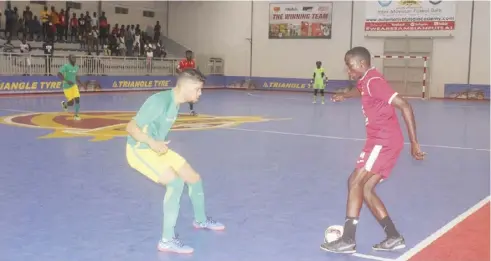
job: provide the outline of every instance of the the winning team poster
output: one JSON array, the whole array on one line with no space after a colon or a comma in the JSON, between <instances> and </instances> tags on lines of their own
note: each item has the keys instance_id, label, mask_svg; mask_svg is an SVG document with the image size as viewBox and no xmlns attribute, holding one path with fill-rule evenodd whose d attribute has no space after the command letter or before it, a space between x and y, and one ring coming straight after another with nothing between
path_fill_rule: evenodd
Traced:
<instances>
[{"instance_id":1,"label":"the winning team poster","mask_svg":"<svg viewBox=\"0 0 491 261\"><path fill-rule=\"evenodd\" d=\"M333 2L289 2L285 3L270 3L269 24L269 39L331 39L332 25L332 18Z\"/></svg>"}]
</instances>

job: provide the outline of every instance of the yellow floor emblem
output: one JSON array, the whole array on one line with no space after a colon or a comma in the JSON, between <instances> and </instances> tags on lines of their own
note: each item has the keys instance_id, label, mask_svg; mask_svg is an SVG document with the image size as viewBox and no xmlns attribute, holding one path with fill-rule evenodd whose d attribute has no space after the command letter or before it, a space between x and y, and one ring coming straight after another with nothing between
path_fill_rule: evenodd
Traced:
<instances>
[{"instance_id":1,"label":"yellow floor emblem","mask_svg":"<svg viewBox=\"0 0 491 261\"><path fill-rule=\"evenodd\" d=\"M92 137L92 141L98 141L109 140L115 137L123 137L127 136L125 129L127 123L135 116L135 112L109 111L93 111L80 114L82 121L73 121L73 114L53 112L29 113L4 117L0 117L0 123L22 127L50 129L54 132L39 138L61 138L84 137ZM219 116L205 115L193 116L180 114L176 122L173 127L173 131L186 130L200 130L236 126L244 123L263 122L270 120L257 116Z\"/></svg>"}]
</instances>

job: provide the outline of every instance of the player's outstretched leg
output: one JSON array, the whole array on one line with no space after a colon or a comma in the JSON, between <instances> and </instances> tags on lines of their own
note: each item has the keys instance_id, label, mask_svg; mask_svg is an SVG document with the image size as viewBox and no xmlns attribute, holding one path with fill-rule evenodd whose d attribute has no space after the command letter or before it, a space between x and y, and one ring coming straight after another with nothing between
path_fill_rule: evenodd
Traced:
<instances>
[{"instance_id":1,"label":"player's outstretched leg","mask_svg":"<svg viewBox=\"0 0 491 261\"><path fill-rule=\"evenodd\" d=\"M346 217L343 234L341 238L335 241L328 243L321 244L321 249L329 252L340 253L356 253L356 243L355 236L361 208L363 203L363 197L364 185L373 174L362 168L355 170L350 176L348 183L348 196L346 212Z\"/></svg>"},{"instance_id":2,"label":"player's outstretched leg","mask_svg":"<svg viewBox=\"0 0 491 261\"><path fill-rule=\"evenodd\" d=\"M364 184L364 201L367 205L374 216L378 221L384 230L387 236L385 240L373 246L373 250L385 251L389 251L401 249L405 248L405 242L404 238L400 235L390 217L389 216L385 206L375 192L375 187L379 184L383 177L379 175L374 175Z\"/></svg>"},{"instance_id":3,"label":"player's outstretched leg","mask_svg":"<svg viewBox=\"0 0 491 261\"><path fill-rule=\"evenodd\" d=\"M200 176L196 172L188 163L185 163L178 172L178 174L181 178L185 180L188 186L189 197L190 197L193 207L194 212L194 216L193 227L201 229L206 229L218 231L225 229L225 226L219 222L215 221L211 217L207 217L205 210L205 201L202 181Z\"/></svg>"},{"instance_id":4,"label":"player's outstretched leg","mask_svg":"<svg viewBox=\"0 0 491 261\"><path fill-rule=\"evenodd\" d=\"M317 101L317 96L318 90L315 86L314 88L313 103L315 104Z\"/></svg>"},{"instance_id":5,"label":"player's outstretched leg","mask_svg":"<svg viewBox=\"0 0 491 261\"><path fill-rule=\"evenodd\" d=\"M325 104L325 102L324 89L320 89L321 98L322 100L322 104Z\"/></svg>"}]
</instances>

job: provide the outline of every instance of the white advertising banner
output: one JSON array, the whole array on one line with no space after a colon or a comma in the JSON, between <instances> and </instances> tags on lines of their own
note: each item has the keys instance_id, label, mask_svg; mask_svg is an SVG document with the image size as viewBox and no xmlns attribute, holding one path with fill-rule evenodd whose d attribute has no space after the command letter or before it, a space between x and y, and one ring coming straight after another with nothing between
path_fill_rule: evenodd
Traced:
<instances>
[{"instance_id":1,"label":"white advertising banner","mask_svg":"<svg viewBox=\"0 0 491 261\"><path fill-rule=\"evenodd\" d=\"M456 2L441 0L411 0L395 0L391 1L367 1L365 4L366 9L365 24L365 32L410 31L453 31L455 27Z\"/></svg>"},{"instance_id":2,"label":"white advertising banner","mask_svg":"<svg viewBox=\"0 0 491 261\"><path fill-rule=\"evenodd\" d=\"M332 14L333 2L286 2L284 3L270 3L269 22L269 39L331 39L332 19Z\"/></svg>"}]
</instances>

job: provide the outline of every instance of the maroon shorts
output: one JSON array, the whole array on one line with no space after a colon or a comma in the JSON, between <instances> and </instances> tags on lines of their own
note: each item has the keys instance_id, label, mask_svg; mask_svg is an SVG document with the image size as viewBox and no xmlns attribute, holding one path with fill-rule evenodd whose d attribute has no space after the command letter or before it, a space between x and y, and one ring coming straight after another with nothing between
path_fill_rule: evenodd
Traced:
<instances>
[{"instance_id":1,"label":"maroon shorts","mask_svg":"<svg viewBox=\"0 0 491 261\"><path fill-rule=\"evenodd\" d=\"M363 168L368 171L372 173L380 175L385 178L387 178L390 176L391 172L395 165L403 148L403 143L397 142L392 145L378 145L374 142L367 141L364 148L357 161L356 165L356 169L360 169Z\"/></svg>"}]
</instances>

